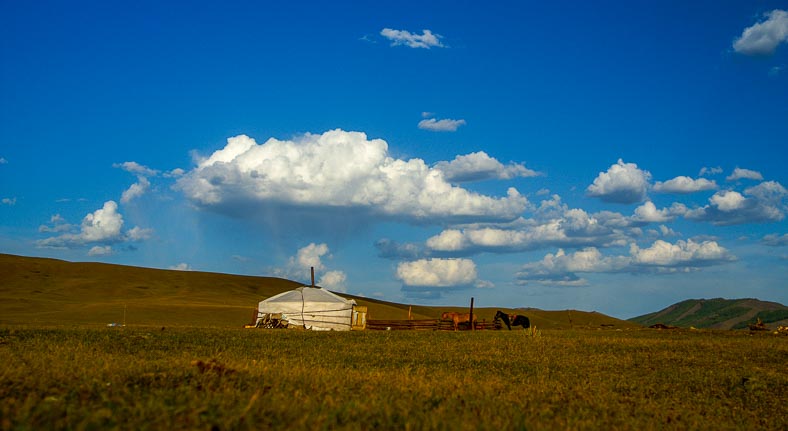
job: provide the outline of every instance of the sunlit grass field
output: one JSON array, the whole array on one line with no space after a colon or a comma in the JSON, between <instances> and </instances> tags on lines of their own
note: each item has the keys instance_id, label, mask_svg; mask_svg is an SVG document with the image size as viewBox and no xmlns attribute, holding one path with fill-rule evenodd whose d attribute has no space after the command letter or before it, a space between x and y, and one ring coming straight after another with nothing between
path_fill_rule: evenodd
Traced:
<instances>
[{"instance_id":1,"label":"sunlit grass field","mask_svg":"<svg viewBox=\"0 0 788 431\"><path fill-rule=\"evenodd\" d=\"M0 330L0 429L397 429L459 430L664 429L788 429L788 337L739 331L543 330L536 338L525 331L378 331L318 333L298 330L218 329L141 327L111 328L41 328L9 327Z\"/></svg>"}]
</instances>

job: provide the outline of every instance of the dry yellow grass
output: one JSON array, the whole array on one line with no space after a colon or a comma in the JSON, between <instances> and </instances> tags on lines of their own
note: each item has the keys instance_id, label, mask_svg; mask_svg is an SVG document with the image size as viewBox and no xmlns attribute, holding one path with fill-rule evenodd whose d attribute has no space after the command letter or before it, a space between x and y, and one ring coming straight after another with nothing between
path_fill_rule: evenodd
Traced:
<instances>
[{"instance_id":1,"label":"dry yellow grass","mask_svg":"<svg viewBox=\"0 0 788 431\"><path fill-rule=\"evenodd\" d=\"M744 332L634 330L630 331L543 330L540 337L529 337L525 331L431 332L398 331L323 333L295 330L87 328L0 329L0 429L246 429L299 430L334 429L503 430L610 429L629 430L686 429L785 430L788 424L786 357L788 352L785 336L749 336Z\"/></svg>"}]
</instances>

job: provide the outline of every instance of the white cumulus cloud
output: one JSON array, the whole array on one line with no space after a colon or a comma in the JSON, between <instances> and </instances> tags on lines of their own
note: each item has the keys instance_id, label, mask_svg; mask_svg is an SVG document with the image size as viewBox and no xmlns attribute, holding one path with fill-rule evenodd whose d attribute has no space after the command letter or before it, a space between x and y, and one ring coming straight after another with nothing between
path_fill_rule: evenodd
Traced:
<instances>
[{"instance_id":1,"label":"white cumulus cloud","mask_svg":"<svg viewBox=\"0 0 788 431\"><path fill-rule=\"evenodd\" d=\"M692 240L679 240L675 243L671 243L661 240L656 240L650 247L642 249L633 243L630 251L633 265L639 265L665 267L697 267L735 260L728 250L713 241L696 242Z\"/></svg>"},{"instance_id":2,"label":"white cumulus cloud","mask_svg":"<svg viewBox=\"0 0 788 431\"><path fill-rule=\"evenodd\" d=\"M732 173L725 180L732 181L742 179L749 179L759 181L763 180L763 175L759 172L747 169L736 167Z\"/></svg>"},{"instance_id":3,"label":"white cumulus cloud","mask_svg":"<svg viewBox=\"0 0 788 431\"><path fill-rule=\"evenodd\" d=\"M656 182L653 187L654 192L667 193L675 193L684 194L717 189L716 181L704 179L706 178L695 179L685 176L679 176L664 182Z\"/></svg>"},{"instance_id":4,"label":"white cumulus cloud","mask_svg":"<svg viewBox=\"0 0 788 431\"><path fill-rule=\"evenodd\" d=\"M440 119L430 118L419 121L418 126L419 129L437 132L454 132L461 126L466 124L465 119L454 120L456 119Z\"/></svg>"},{"instance_id":5,"label":"white cumulus cloud","mask_svg":"<svg viewBox=\"0 0 788 431\"><path fill-rule=\"evenodd\" d=\"M379 33L384 37L390 40L392 46L404 45L413 48L423 48L428 49L432 47L445 47L440 40L442 36L438 34L434 34L429 30L425 29L421 34L414 33L404 30L397 30L389 28L385 28Z\"/></svg>"},{"instance_id":6,"label":"white cumulus cloud","mask_svg":"<svg viewBox=\"0 0 788 431\"><path fill-rule=\"evenodd\" d=\"M113 240L120 237L123 220L121 214L117 212L117 204L113 201L106 201L102 208L85 216L82 222L80 236L86 242L96 242L100 241Z\"/></svg>"},{"instance_id":7,"label":"white cumulus cloud","mask_svg":"<svg viewBox=\"0 0 788 431\"><path fill-rule=\"evenodd\" d=\"M742 193L732 190L726 190L715 193L709 200L709 205L686 212L685 217L692 220L710 222L716 225L731 225L749 223L777 222L784 218L785 202L788 191L780 183L773 181L767 181L746 189Z\"/></svg>"},{"instance_id":8,"label":"white cumulus cloud","mask_svg":"<svg viewBox=\"0 0 788 431\"><path fill-rule=\"evenodd\" d=\"M137 226L133 228L128 230L125 235L126 235L127 240L132 241L141 241L149 239L153 233L153 229L149 228L141 228Z\"/></svg>"},{"instance_id":9,"label":"white cumulus cloud","mask_svg":"<svg viewBox=\"0 0 788 431\"><path fill-rule=\"evenodd\" d=\"M321 271L325 268L322 262L322 257L327 256L329 252L328 246L324 243L320 244L310 243L310 244L298 250L293 262L297 268L309 268L314 267L316 271Z\"/></svg>"},{"instance_id":10,"label":"white cumulus cloud","mask_svg":"<svg viewBox=\"0 0 788 431\"><path fill-rule=\"evenodd\" d=\"M181 168L176 168L164 173L163 176L167 178L177 178L182 176L185 174L185 170Z\"/></svg>"},{"instance_id":11,"label":"white cumulus cloud","mask_svg":"<svg viewBox=\"0 0 788 431\"><path fill-rule=\"evenodd\" d=\"M688 211L685 205L676 203L669 208L657 209L654 203L650 201L647 201L635 209L633 219L635 221L639 221L651 223L661 223L673 221L679 216L684 214Z\"/></svg>"},{"instance_id":12,"label":"white cumulus cloud","mask_svg":"<svg viewBox=\"0 0 788 431\"><path fill-rule=\"evenodd\" d=\"M788 191L779 182L773 181L766 181L752 187L745 189L745 194L752 196L764 202L768 202L778 204L788 195Z\"/></svg>"},{"instance_id":13,"label":"white cumulus cloud","mask_svg":"<svg viewBox=\"0 0 788 431\"><path fill-rule=\"evenodd\" d=\"M118 204L113 201L107 201L101 208L85 216L76 232L67 232L57 236L36 241L37 246L48 248L73 248L93 244L101 244L105 245L127 241L139 241L148 238L153 230L135 227L126 232L122 231L124 221L122 216L118 211ZM58 214L51 218L54 227L41 226L39 232L61 232L67 230L73 230L73 226L66 223ZM94 254L98 249L91 250Z\"/></svg>"},{"instance_id":14,"label":"white cumulus cloud","mask_svg":"<svg viewBox=\"0 0 788 431\"><path fill-rule=\"evenodd\" d=\"M503 164L483 151L479 151L465 155L458 155L451 161L443 161L436 164L435 168L443 172L446 179L451 182L460 182L477 181L491 179L510 179L518 177L531 177L538 176L539 173L527 168L523 164L515 163Z\"/></svg>"},{"instance_id":15,"label":"white cumulus cloud","mask_svg":"<svg viewBox=\"0 0 788 431\"><path fill-rule=\"evenodd\" d=\"M400 160L388 156L388 144L382 139L370 139L362 132L348 132L338 129L317 135L307 134L296 140L283 141L272 138L261 145L245 135L229 138L225 147L215 152L178 180L175 185L195 204L218 211L250 216L254 209L274 205L315 209L321 208L324 219L328 210L353 209L354 213L405 219L410 221L436 223L447 220L467 218L483 218L503 220L516 218L527 205L527 199L511 187L503 198L486 196L452 185L444 179L442 171L430 167L421 159Z\"/></svg>"},{"instance_id":16,"label":"white cumulus cloud","mask_svg":"<svg viewBox=\"0 0 788 431\"><path fill-rule=\"evenodd\" d=\"M319 280L317 284L329 290L340 292L346 292L347 290L346 286L347 280L347 275L342 271L336 270L332 270L326 272L321 275Z\"/></svg>"},{"instance_id":17,"label":"white cumulus cloud","mask_svg":"<svg viewBox=\"0 0 788 431\"><path fill-rule=\"evenodd\" d=\"M470 225L461 229L453 228L447 229L427 240L426 245L431 252L470 254L481 252L507 253L531 250L546 247L571 247L620 245L627 237L627 230L633 223L617 213L604 213L601 218L598 214L592 215L581 209L570 209L561 203L558 195L553 198L542 202L532 218L523 218L505 225Z\"/></svg>"},{"instance_id":18,"label":"white cumulus cloud","mask_svg":"<svg viewBox=\"0 0 788 431\"><path fill-rule=\"evenodd\" d=\"M743 208L747 199L741 194L739 192L726 190L715 194L709 199L712 205L722 211L727 212Z\"/></svg>"},{"instance_id":19,"label":"white cumulus cloud","mask_svg":"<svg viewBox=\"0 0 788 431\"><path fill-rule=\"evenodd\" d=\"M307 285L311 283L311 274L310 267L315 269L316 285L333 291L346 292L347 275L342 271L336 270L329 270L323 260L332 258L328 245L324 243L311 243L306 246L299 249L295 256L290 257L285 268L275 268L272 270L275 276L295 280L310 280L303 283Z\"/></svg>"},{"instance_id":20,"label":"white cumulus cloud","mask_svg":"<svg viewBox=\"0 0 788 431\"><path fill-rule=\"evenodd\" d=\"M652 245L646 248L640 248L635 244L631 245L629 255L604 256L596 247L590 247L568 254L561 249L555 254L548 253L541 261L525 263L517 274L517 280L519 284L534 282L545 285L568 286L583 286L589 283L577 273L640 273L644 272L671 273L697 270L701 267L726 263L737 260L729 251L714 241L696 242L692 240L671 243L657 239Z\"/></svg>"},{"instance_id":21,"label":"white cumulus cloud","mask_svg":"<svg viewBox=\"0 0 788 431\"><path fill-rule=\"evenodd\" d=\"M578 272L590 273L597 272L614 272L619 271L628 265L628 259L621 257L604 257L596 247L589 247L567 255L562 248L555 254L548 253L541 261L524 264L517 274L518 283L523 284L531 281L546 285L569 286L582 286L587 284L586 280L576 276Z\"/></svg>"},{"instance_id":22,"label":"white cumulus cloud","mask_svg":"<svg viewBox=\"0 0 788 431\"><path fill-rule=\"evenodd\" d=\"M408 286L451 287L474 285L477 280L477 272L475 263L469 259L444 259L433 258L429 259L423 259L410 262L403 262L397 265L396 277Z\"/></svg>"},{"instance_id":23,"label":"white cumulus cloud","mask_svg":"<svg viewBox=\"0 0 788 431\"><path fill-rule=\"evenodd\" d=\"M150 186L150 182L147 178L143 176L138 176L138 182L133 184L126 190L122 193L120 202L127 205L130 201L143 195L149 190Z\"/></svg>"},{"instance_id":24,"label":"white cumulus cloud","mask_svg":"<svg viewBox=\"0 0 788 431\"><path fill-rule=\"evenodd\" d=\"M111 255L113 251L112 250L111 246L94 246L87 252L88 256L104 256Z\"/></svg>"},{"instance_id":25,"label":"white cumulus cloud","mask_svg":"<svg viewBox=\"0 0 788 431\"><path fill-rule=\"evenodd\" d=\"M736 52L747 55L768 55L773 54L779 44L788 41L788 11L776 9L764 15L768 18L763 21L746 28L738 38L733 42L733 47Z\"/></svg>"},{"instance_id":26,"label":"white cumulus cloud","mask_svg":"<svg viewBox=\"0 0 788 431\"><path fill-rule=\"evenodd\" d=\"M50 222L51 226L43 225L39 225L38 231L42 233L55 233L66 232L72 230L73 226L67 223L63 217L59 214L56 214L50 217Z\"/></svg>"},{"instance_id":27,"label":"white cumulus cloud","mask_svg":"<svg viewBox=\"0 0 788 431\"><path fill-rule=\"evenodd\" d=\"M38 241L38 246L49 247L66 247L98 242L118 242L122 240L121 230L123 223L123 219L121 214L117 212L117 204L113 201L106 201L102 208L86 215L83 219L78 233L65 233L59 236Z\"/></svg>"},{"instance_id":28,"label":"white cumulus cloud","mask_svg":"<svg viewBox=\"0 0 788 431\"><path fill-rule=\"evenodd\" d=\"M645 201L651 176L650 172L639 169L635 163L626 163L620 158L617 163L613 165L605 172L601 172L594 181L587 189L587 194L592 197L597 197L606 202L630 204Z\"/></svg>"},{"instance_id":29,"label":"white cumulus cloud","mask_svg":"<svg viewBox=\"0 0 788 431\"><path fill-rule=\"evenodd\" d=\"M132 184L128 189L123 192L120 200L122 204L127 204L133 200L142 196L150 189L151 184L147 177L159 176L159 171L152 169L133 161L128 161L126 162L113 164L113 167L122 169L137 176L138 181Z\"/></svg>"}]
</instances>

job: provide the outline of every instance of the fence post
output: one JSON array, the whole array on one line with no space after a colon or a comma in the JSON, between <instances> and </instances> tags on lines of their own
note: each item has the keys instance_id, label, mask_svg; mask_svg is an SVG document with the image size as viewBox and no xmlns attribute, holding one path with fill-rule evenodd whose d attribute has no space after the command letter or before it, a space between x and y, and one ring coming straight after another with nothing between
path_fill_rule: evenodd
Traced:
<instances>
[{"instance_id":1,"label":"fence post","mask_svg":"<svg viewBox=\"0 0 788 431\"><path fill-rule=\"evenodd\" d=\"M474 299L472 296L470 304L470 309L469 318L470 316L469 322L471 326L471 330L474 331L475 329L475 327L473 317L473 311Z\"/></svg>"}]
</instances>

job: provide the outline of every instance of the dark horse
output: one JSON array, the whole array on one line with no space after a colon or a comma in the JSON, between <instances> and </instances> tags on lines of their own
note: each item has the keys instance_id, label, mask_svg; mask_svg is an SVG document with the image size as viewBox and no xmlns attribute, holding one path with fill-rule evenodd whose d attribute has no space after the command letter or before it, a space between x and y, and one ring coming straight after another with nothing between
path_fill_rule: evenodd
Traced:
<instances>
[{"instance_id":1,"label":"dark horse","mask_svg":"<svg viewBox=\"0 0 788 431\"><path fill-rule=\"evenodd\" d=\"M501 319L506 325L510 331L512 326L522 326L523 329L529 328L531 324L527 316L521 315L509 315L499 310L498 310L495 316L495 319Z\"/></svg>"}]
</instances>

